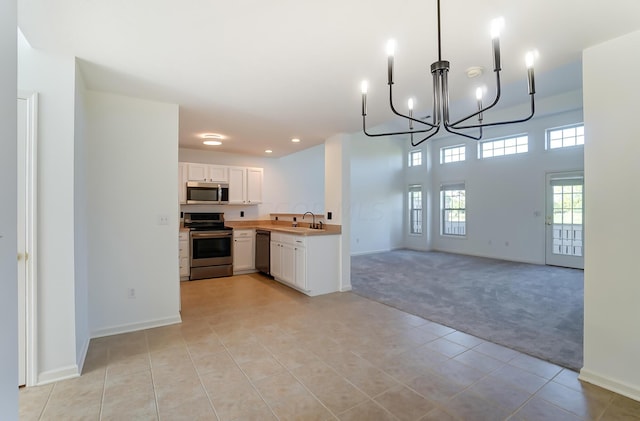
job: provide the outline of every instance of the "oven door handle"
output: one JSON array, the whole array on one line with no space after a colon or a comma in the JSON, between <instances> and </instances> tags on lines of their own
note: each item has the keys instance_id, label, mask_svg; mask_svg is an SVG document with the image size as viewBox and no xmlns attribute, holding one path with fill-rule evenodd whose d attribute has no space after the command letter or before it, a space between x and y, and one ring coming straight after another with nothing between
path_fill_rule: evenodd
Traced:
<instances>
[{"instance_id":1,"label":"oven door handle","mask_svg":"<svg viewBox=\"0 0 640 421\"><path fill-rule=\"evenodd\" d=\"M201 233L191 232L191 237L194 238L214 238L229 237L233 236L231 232L227 232L213 233L214 232Z\"/></svg>"}]
</instances>

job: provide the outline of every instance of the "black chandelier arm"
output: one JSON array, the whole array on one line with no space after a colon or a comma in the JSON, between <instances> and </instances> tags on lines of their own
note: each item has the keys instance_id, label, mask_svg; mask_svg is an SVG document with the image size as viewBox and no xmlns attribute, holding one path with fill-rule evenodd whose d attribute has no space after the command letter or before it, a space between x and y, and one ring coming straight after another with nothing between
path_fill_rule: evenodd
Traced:
<instances>
[{"instance_id":1,"label":"black chandelier arm","mask_svg":"<svg viewBox=\"0 0 640 421\"><path fill-rule=\"evenodd\" d=\"M449 127L458 128L467 128L465 127L458 127L459 124L489 110L495 106L499 102L501 95L501 91L500 70L495 70L496 78L496 94L494 99L490 105L486 106L467 116L460 119L453 123L448 124Z\"/></svg>"},{"instance_id":2,"label":"black chandelier arm","mask_svg":"<svg viewBox=\"0 0 640 421\"><path fill-rule=\"evenodd\" d=\"M478 128L497 126L503 125L520 123L525 122L529 120L534 116L535 112L535 102L534 98L535 94L531 93L530 96L530 114L524 118L513 120L497 122L489 123L485 123L462 126L455 126L452 124L446 124L446 126L450 127L456 130L460 130Z\"/></svg>"},{"instance_id":3,"label":"black chandelier arm","mask_svg":"<svg viewBox=\"0 0 640 421\"><path fill-rule=\"evenodd\" d=\"M372 137L376 137L389 136L398 135L426 133L434 129L430 128L422 130L413 130L394 132L373 133L369 133L366 128L366 116L362 116L363 120L363 131L367 136Z\"/></svg>"},{"instance_id":4,"label":"black chandelier arm","mask_svg":"<svg viewBox=\"0 0 640 421\"><path fill-rule=\"evenodd\" d=\"M419 141L418 142L414 142L413 133L411 133L411 143L412 147L414 147L418 146L424 142L428 140L434 136L439 132L440 128L440 126L438 126L434 132L428 135Z\"/></svg>"},{"instance_id":5,"label":"black chandelier arm","mask_svg":"<svg viewBox=\"0 0 640 421\"><path fill-rule=\"evenodd\" d=\"M431 127L426 131L429 131L438 127L438 125L434 124L408 116L397 111L393 103L393 97L392 88L393 84L389 84L389 99L390 107L393 113L408 120L416 122ZM416 131L416 133L420 133L420 131Z\"/></svg>"},{"instance_id":6,"label":"black chandelier arm","mask_svg":"<svg viewBox=\"0 0 640 421\"><path fill-rule=\"evenodd\" d=\"M444 125L446 131L450 133L468 138L476 141L482 139L483 135L483 127L485 126L479 126L479 132L477 136L475 136L460 132L450 125L446 123Z\"/></svg>"}]
</instances>

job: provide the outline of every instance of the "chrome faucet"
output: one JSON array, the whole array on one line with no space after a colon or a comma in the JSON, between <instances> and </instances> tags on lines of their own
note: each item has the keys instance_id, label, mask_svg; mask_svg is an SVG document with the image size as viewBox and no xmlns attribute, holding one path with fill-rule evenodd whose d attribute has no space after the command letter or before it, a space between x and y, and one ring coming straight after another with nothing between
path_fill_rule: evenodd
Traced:
<instances>
[{"instance_id":1,"label":"chrome faucet","mask_svg":"<svg viewBox=\"0 0 640 421\"><path fill-rule=\"evenodd\" d=\"M308 211L303 214L302 219L304 219L304 218L307 214L311 214L313 221L310 227L310 228L314 229L318 228L317 227L315 223L315 215L311 212Z\"/></svg>"}]
</instances>

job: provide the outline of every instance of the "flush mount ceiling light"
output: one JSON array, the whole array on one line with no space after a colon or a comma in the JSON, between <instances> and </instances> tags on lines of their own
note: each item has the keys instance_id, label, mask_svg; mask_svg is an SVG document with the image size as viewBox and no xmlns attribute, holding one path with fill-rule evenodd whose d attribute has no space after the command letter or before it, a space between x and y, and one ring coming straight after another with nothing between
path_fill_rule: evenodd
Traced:
<instances>
[{"instance_id":1,"label":"flush mount ceiling light","mask_svg":"<svg viewBox=\"0 0 640 421\"><path fill-rule=\"evenodd\" d=\"M218 146L222 144L222 142L217 140L207 140L203 141L203 144L213 146Z\"/></svg>"},{"instance_id":2,"label":"flush mount ceiling light","mask_svg":"<svg viewBox=\"0 0 640 421\"><path fill-rule=\"evenodd\" d=\"M528 78L528 93L530 97L530 114L526 117L514 120L488 123L483 123L483 113L492 108L498 103L501 93L500 77L501 65L499 35L505 21L501 18L495 19L492 23L492 37L494 70L496 77L496 96L488 106L483 106L483 90L480 86L476 91L477 111L450 123L449 104L449 93L448 76L450 65L449 61L442 60L441 39L440 0L437 0L437 34L438 60L431 65L431 70L433 82L433 111L431 121L427 121L413 118L413 99L409 99L408 106L408 115L398 112L394 106L392 87L394 83L393 78L394 52L395 44L392 40L387 44L388 62L388 79L390 107L393 113L408 120L409 127L408 131L381 133L368 133L366 127L368 82L362 81L362 108L363 130L366 135L372 137L410 134L412 146L416 146L429 139L439 132L442 125L447 132L476 140L482 139L484 127L503 125L523 122L532 118L535 111L535 86L533 65L534 57L534 52L527 53L525 60ZM414 134L427 134L419 141L414 141ZM462 132L471 129L477 130L474 135ZM420 124L423 129L414 130L414 123ZM477 124L469 120L477 117Z\"/></svg>"},{"instance_id":3,"label":"flush mount ceiling light","mask_svg":"<svg viewBox=\"0 0 640 421\"><path fill-rule=\"evenodd\" d=\"M264 151L266 152L264 153L271 154L273 151L269 149L268 149Z\"/></svg>"},{"instance_id":4,"label":"flush mount ceiling light","mask_svg":"<svg viewBox=\"0 0 640 421\"><path fill-rule=\"evenodd\" d=\"M300 143L300 139L298 138L292 138L291 141L293 143Z\"/></svg>"},{"instance_id":5,"label":"flush mount ceiling light","mask_svg":"<svg viewBox=\"0 0 640 421\"><path fill-rule=\"evenodd\" d=\"M225 138L225 136L221 134L215 133L207 133L202 135L202 138L207 139L220 139L220 140Z\"/></svg>"}]
</instances>

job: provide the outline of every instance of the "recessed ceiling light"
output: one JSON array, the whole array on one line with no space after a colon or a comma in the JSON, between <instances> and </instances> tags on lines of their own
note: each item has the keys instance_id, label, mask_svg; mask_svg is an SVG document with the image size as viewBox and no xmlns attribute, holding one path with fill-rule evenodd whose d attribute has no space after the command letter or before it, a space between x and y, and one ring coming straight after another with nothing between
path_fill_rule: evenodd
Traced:
<instances>
[{"instance_id":1,"label":"recessed ceiling light","mask_svg":"<svg viewBox=\"0 0 640 421\"><path fill-rule=\"evenodd\" d=\"M222 144L222 142L215 140L207 140L203 141L203 144L208 145L217 146Z\"/></svg>"},{"instance_id":2,"label":"recessed ceiling light","mask_svg":"<svg viewBox=\"0 0 640 421\"><path fill-rule=\"evenodd\" d=\"M225 137L224 135L216 133L207 133L202 135L202 138L207 139L224 139Z\"/></svg>"},{"instance_id":3,"label":"recessed ceiling light","mask_svg":"<svg viewBox=\"0 0 640 421\"><path fill-rule=\"evenodd\" d=\"M266 152L264 153L271 154L273 151L269 149L268 149L264 151Z\"/></svg>"},{"instance_id":4,"label":"recessed ceiling light","mask_svg":"<svg viewBox=\"0 0 640 421\"><path fill-rule=\"evenodd\" d=\"M295 138L291 139L291 142L295 143L299 143L300 141L300 139L298 138Z\"/></svg>"},{"instance_id":5,"label":"recessed ceiling light","mask_svg":"<svg viewBox=\"0 0 640 421\"><path fill-rule=\"evenodd\" d=\"M484 68L480 66L472 66L467 69L466 72L468 78L474 78L480 76L484 73Z\"/></svg>"}]
</instances>

